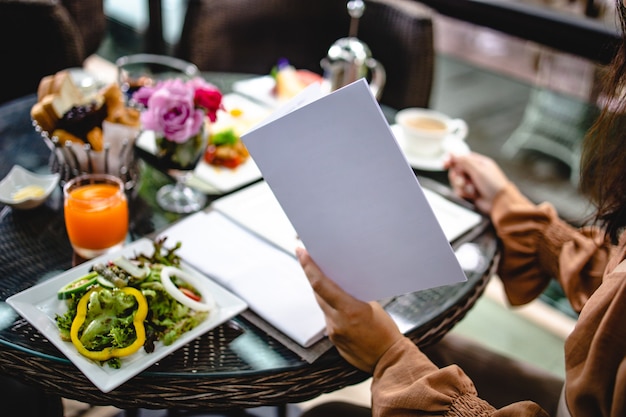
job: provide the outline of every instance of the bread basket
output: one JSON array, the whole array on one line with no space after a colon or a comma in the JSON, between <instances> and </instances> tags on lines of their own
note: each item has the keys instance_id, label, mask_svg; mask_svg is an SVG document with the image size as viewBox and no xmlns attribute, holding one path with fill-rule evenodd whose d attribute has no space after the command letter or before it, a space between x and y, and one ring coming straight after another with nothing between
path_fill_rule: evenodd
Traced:
<instances>
[{"instance_id":1,"label":"bread basket","mask_svg":"<svg viewBox=\"0 0 626 417\"><path fill-rule=\"evenodd\" d=\"M39 126L37 122L33 120L33 126L40 134L51 153L49 163L51 172L60 174L61 185L73 178L85 173L107 173L119 177L124 183L127 190L133 189L138 179L138 168L134 150L135 141L139 132L139 128L104 121L102 126L104 141L102 151L95 151L90 144L78 144L70 140L62 141L57 136L53 136Z\"/></svg>"},{"instance_id":2,"label":"bread basket","mask_svg":"<svg viewBox=\"0 0 626 417\"><path fill-rule=\"evenodd\" d=\"M63 70L43 78L38 87L38 99L31 109L31 117L35 130L40 134L51 153L49 164L52 172L60 174L61 185L72 178L85 173L105 173L121 178L127 190L133 189L137 181L138 173L134 150L135 141L139 131L139 110L127 107L123 94L116 83L105 85L94 91L87 91L78 87L75 81L75 71Z\"/></svg>"}]
</instances>

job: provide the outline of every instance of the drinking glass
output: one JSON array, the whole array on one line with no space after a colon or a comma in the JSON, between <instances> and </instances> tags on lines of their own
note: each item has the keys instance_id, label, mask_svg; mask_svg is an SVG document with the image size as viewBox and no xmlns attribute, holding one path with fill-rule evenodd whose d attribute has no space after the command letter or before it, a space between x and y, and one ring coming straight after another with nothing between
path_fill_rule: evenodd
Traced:
<instances>
[{"instance_id":1,"label":"drinking glass","mask_svg":"<svg viewBox=\"0 0 626 417\"><path fill-rule=\"evenodd\" d=\"M158 167L166 172L175 179L175 183L162 186L157 192L156 199L159 206L165 210L176 213L190 213L195 212L203 208L206 202L206 195L188 186L187 181L205 151L208 141L208 127L204 124L199 132L184 143L174 143L161 138L156 138L157 150L156 154Z\"/></svg>"},{"instance_id":2,"label":"drinking glass","mask_svg":"<svg viewBox=\"0 0 626 417\"><path fill-rule=\"evenodd\" d=\"M128 205L123 182L117 177L107 174L86 174L73 178L63 186L65 223L70 242L75 252L85 259L90 259L103 254L120 249L124 244L128 230Z\"/></svg>"},{"instance_id":3,"label":"drinking glass","mask_svg":"<svg viewBox=\"0 0 626 417\"><path fill-rule=\"evenodd\" d=\"M159 80L173 77L190 78L199 75L199 70L195 64L174 57L154 54L134 54L120 57L116 60L116 64L118 71L118 84L128 100L136 90L144 86L152 86Z\"/></svg>"}]
</instances>

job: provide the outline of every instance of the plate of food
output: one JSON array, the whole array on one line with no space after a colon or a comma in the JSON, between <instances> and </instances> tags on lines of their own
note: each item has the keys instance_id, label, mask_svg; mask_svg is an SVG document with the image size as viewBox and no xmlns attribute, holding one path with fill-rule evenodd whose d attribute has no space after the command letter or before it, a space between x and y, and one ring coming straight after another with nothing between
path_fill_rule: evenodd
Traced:
<instances>
[{"instance_id":1,"label":"plate of food","mask_svg":"<svg viewBox=\"0 0 626 417\"><path fill-rule=\"evenodd\" d=\"M228 192L253 182L261 178L261 173L242 142L240 138L246 132L257 125L270 114L271 110L255 103L237 94L227 94L223 98L224 111L219 112L217 121L211 124L211 136L204 156L198 164L189 183L191 186L200 181L210 184L222 193Z\"/></svg>"},{"instance_id":2,"label":"plate of food","mask_svg":"<svg viewBox=\"0 0 626 417\"><path fill-rule=\"evenodd\" d=\"M188 180L187 184L206 193L219 194L226 193L261 179L261 173L248 152L240 138L245 133L259 123L270 114L271 110L255 103L238 94L228 94L223 96L222 101L224 108L219 110L216 122L211 123L209 141L206 151L194 170L193 175ZM136 145L141 151L147 153L149 157L155 155L157 151L154 132L144 131L138 137Z\"/></svg>"},{"instance_id":3,"label":"plate of food","mask_svg":"<svg viewBox=\"0 0 626 417\"><path fill-rule=\"evenodd\" d=\"M324 84L324 79L318 74L308 70L302 69L297 69L286 60L282 59L272 69L270 74L239 81L234 83L233 90L238 93L251 98L271 108L276 109L289 100L294 97L312 83L317 83Z\"/></svg>"},{"instance_id":4,"label":"plate of food","mask_svg":"<svg viewBox=\"0 0 626 417\"><path fill-rule=\"evenodd\" d=\"M8 298L6 302L37 329L52 343L98 388L105 393L113 390L158 361L196 338L225 322L246 309L248 304L182 261L173 249L164 248L165 239L153 241L145 238L134 242L118 252L101 256L65 272Z\"/></svg>"}]
</instances>

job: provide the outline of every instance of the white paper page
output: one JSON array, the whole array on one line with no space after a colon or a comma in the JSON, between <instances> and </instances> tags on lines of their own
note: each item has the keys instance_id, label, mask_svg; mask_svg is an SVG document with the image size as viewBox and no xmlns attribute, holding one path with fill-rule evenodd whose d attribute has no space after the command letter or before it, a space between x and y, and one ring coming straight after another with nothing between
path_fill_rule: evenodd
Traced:
<instances>
[{"instance_id":1,"label":"white paper page","mask_svg":"<svg viewBox=\"0 0 626 417\"><path fill-rule=\"evenodd\" d=\"M167 242L172 245L179 241L183 244L178 252L184 260L245 300L253 311L302 346L307 347L322 337L324 333L325 325L323 314L316 301L312 290L297 260L240 227L216 211L207 213L203 211L194 214L169 227L160 235L167 236Z\"/></svg>"},{"instance_id":2,"label":"white paper page","mask_svg":"<svg viewBox=\"0 0 626 417\"><path fill-rule=\"evenodd\" d=\"M379 299L433 287L464 281L465 276L413 173L365 80L360 80L248 132L242 138L270 187L312 257L325 273L351 294L365 300Z\"/></svg>"},{"instance_id":3,"label":"white paper page","mask_svg":"<svg viewBox=\"0 0 626 417\"><path fill-rule=\"evenodd\" d=\"M473 228L479 225L483 219L480 214L451 201L431 190L423 187L423 191L448 241L452 242Z\"/></svg>"},{"instance_id":4,"label":"white paper page","mask_svg":"<svg viewBox=\"0 0 626 417\"><path fill-rule=\"evenodd\" d=\"M243 227L265 239L294 257L296 248L304 246L286 215L266 182L262 181L220 198L211 203L212 208L220 212Z\"/></svg>"},{"instance_id":5,"label":"white paper page","mask_svg":"<svg viewBox=\"0 0 626 417\"><path fill-rule=\"evenodd\" d=\"M262 181L213 201L212 207L243 227L262 237L291 255L295 255L295 248L304 246L293 226L266 182ZM482 222L482 216L477 213L451 201L431 190L423 188L424 194L449 242L453 241Z\"/></svg>"}]
</instances>

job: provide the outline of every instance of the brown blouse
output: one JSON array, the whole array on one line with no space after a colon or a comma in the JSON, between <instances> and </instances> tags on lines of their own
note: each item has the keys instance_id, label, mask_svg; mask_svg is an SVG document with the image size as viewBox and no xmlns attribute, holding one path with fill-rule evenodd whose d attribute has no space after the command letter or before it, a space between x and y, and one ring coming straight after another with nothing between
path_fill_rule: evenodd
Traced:
<instances>
[{"instance_id":1,"label":"brown blouse","mask_svg":"<svg viewBox=\"0 0 626 417\"><path fill-rule=\"evenodd\" d=\"M553 277L558 279L572 305L580 314L575 329L565 342L565 361L566 369L565 396L570 414L574 417L626 416L626 261L616 269L626 256L626 233L622 235L618 247L612 246L597 229L589 228L577 230L559 219L553 207L548 204L534 205L523 196L513 184L509 184L496 198L491 215L497 233L502 242L504 252L497 272L503 282L508 299L512 305L521 305L534 299L542 292ZM374 371L372 386L373 416L429 415L456 416L548 416L536 403L526 401L515 403L497 410L478 397L472 382L457 365L439 369L407 338L403 338L391 347L381 358Z\"/></svg>"}]
</instances>

